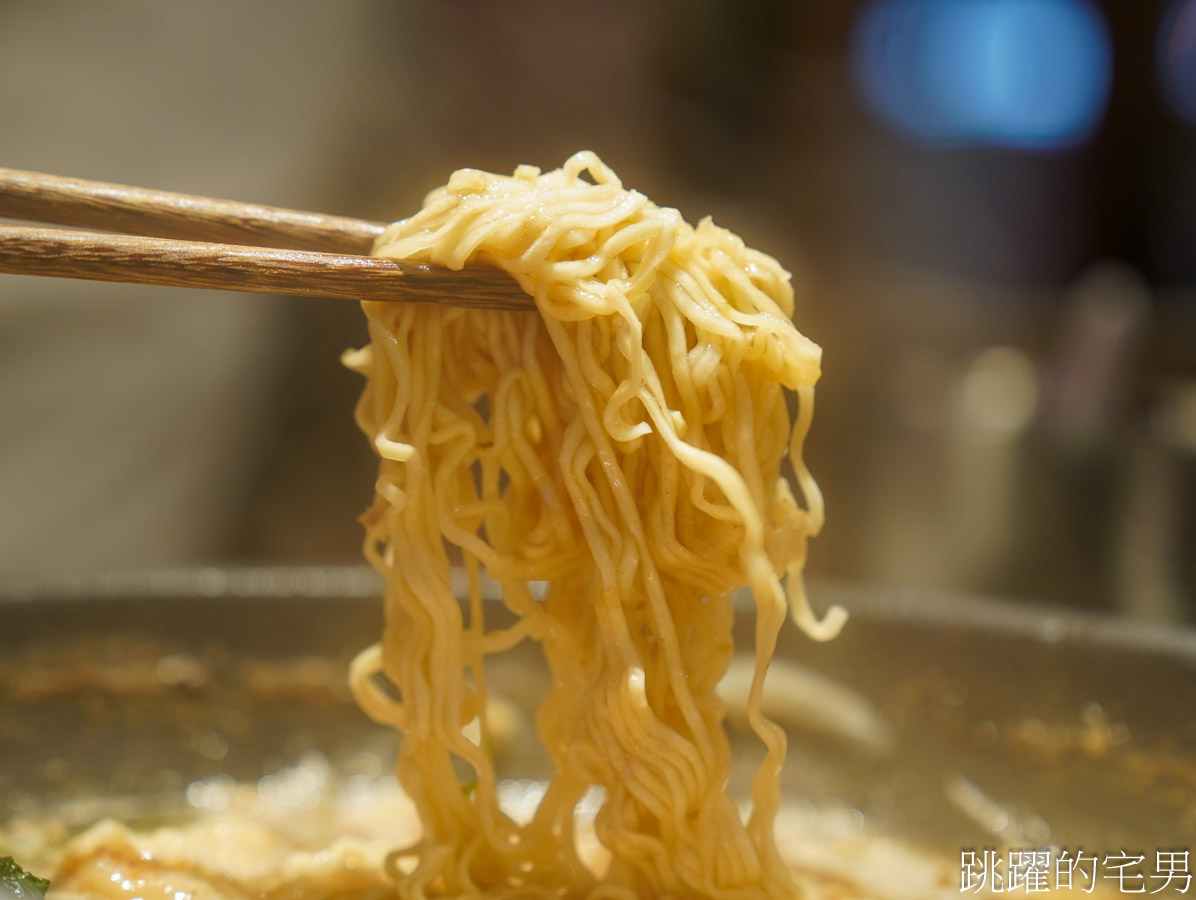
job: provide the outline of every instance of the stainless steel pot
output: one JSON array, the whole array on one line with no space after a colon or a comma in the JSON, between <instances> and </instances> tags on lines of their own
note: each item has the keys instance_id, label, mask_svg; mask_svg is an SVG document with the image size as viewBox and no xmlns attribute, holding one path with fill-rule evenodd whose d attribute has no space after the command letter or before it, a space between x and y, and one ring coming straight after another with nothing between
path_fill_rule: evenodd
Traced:
<instances>
[{"instance_id":1,"label":"stainless steel pot","mask_svg":"<svg viewBox=\"0 0 1196 900\"><path fill-rule=\"evenodd\" d=\"M816 645L789 627L780 642L778 677L769 676L774 707L791 732L784 791L790 805L844 808L863 829L956 854L964 847L1049 845L1144 852L1196 845L1196 632L986 600L822 584L811 589L817 606L841 602L852 616L840 639ZM0 591L0 821L53 813L75 829L109 814L140 822L188 814L187 785L218 774L253 780L316 749L336 767L358 767L363 751L385 760L393 756L396 737L359 714L346 687L345 669L353 653L376 640L382 623L378 581L365 569L306 568L139 573L84 579L8 580ZM529 710L543 688L538 650L530 644L495 664L493 680L508 699ZM526 715L497 760L504 777L535 777L545 766ZM745 762L758 751L751 736L737 731ZM737 617L750 647L750 612Z\"/></svg>"}]
</instances>

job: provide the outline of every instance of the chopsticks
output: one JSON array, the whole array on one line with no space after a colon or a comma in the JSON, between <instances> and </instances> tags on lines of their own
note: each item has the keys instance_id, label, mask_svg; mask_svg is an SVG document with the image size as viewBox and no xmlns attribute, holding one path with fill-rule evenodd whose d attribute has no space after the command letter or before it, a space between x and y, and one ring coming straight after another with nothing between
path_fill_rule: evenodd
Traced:
<instances>
[{"instance_id":1,"label":"chopsticks","mask_svg":"<svg viewBox=\"0 0 1196 900\"><path fill-rule=\"evenodd\" d=\"M0 168L0 216L123 233L117 234L0 224L0 272L128 283L207 288L354 299L430 302L480 308L532 309L532 301L509 275L493 267L473 266L457 271L434 265L393 261L366 256L385 224L356 219Z\"/></svg>"}]
</instances>

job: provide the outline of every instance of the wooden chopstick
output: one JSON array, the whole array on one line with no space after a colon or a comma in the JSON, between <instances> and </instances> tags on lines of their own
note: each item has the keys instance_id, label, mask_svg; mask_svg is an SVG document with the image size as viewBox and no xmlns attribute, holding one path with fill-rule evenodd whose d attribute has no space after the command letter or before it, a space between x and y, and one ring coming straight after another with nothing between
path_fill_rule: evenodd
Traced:
<instances>
[{"instance_id":1,"label":"wooden chopstick","mask_svg":"<svg viewBox=\"0 0 1196 900\"><path fill-rule=\"evenodd\" d=\"M366 255L387 225L383 223L95 181L84 180L0 167L0 216L9 218L165 238L334 253Z\"/></svg>"},{"instance_id":2,"label":"wooden chopstick","mask_svg":"<svg viewBox=\"0 0 1196 900\"><path fill-rule=\"evenodd\" d=\"M165 239L50 228L0 225L0 273L35 275L101 281L365 300L393 300L436 303L473 308L524 310L533 308L531 300L504 271L479 265L458 271L436 266L360 256Z\"/></svg>"},{"instance_id":3,"label":"wooden chopstick","mask_svg":"<svg viewBox=\"0 0 1196 900\"><path fill-rule=\"evenodd\" d=\"M467 307L528 310L533 302L510 276L493 267L477 265L458 271L432 265L390 261L367 256L385 223L0 168L0 216L123 233L105 234L39 227L0 225L0 272L118 282L356 299L428 302Z\"/></svg>"}]
</instances>

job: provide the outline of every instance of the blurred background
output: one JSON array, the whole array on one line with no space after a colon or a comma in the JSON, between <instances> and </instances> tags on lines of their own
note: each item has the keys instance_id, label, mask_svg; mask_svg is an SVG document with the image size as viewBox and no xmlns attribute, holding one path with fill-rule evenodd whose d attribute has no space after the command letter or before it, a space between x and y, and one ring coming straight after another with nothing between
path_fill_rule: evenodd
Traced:
<instances>
[{"instance_id":1,"label":"blurred background","mask_svg":"<svg viewBox=\"0 0 1196 900\"><path fill-rule=\"evenodd\" d=\"M824 346L824 374L807 458L827 497L828 524L811 549L814 577L1000 595L1178 621L1196 617L1196 0L663 0L659 3L510 0L159 3L0 0L0 165L378 219L402 218L459 166L509 172L520 162L553 169L579 148L595 149L630 185L694 221L707 213L792 269L799 296L798 327ZM206 564L351 563L360 560L358 515L372 494L374 461L350 414L362 384L337 361L341 350L364 342L364 320L353 304L0 276L0 575Z\"/></svg>"}]
</instances>

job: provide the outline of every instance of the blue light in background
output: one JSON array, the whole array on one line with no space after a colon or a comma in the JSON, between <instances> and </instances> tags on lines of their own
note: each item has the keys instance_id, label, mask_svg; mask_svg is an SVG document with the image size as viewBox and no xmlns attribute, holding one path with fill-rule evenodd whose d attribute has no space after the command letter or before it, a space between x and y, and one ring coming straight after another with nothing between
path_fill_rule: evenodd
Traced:
<instances>
[{"instance_id":1,"label":"blue light in background","mask_svg":"<svg viewBox=\"0 0 1196 900\"><path fill-rule=\"evenodd\" d=\"M955 146L991 146L1027 150L1059 150L1077 145L1093 134L1107 105L1112 73L1111 43L1102 16L1088 0L877 0L865 8L855 30L852 60L858 85L873 111L894 130L920 141Z\"/></svg>"},{"instance_id":2,"label":"blue light in background","mask_svg":"<svg viewBox=\"0 0 1196 900\"><path fill-rule=\"evenodd\" d=\"M1158 76L1163 94L1172 108L1178 115L1192 123L1196 123L1196 3L1191 0L1180 0L1171 5L1161 21L1157 39L1156 56Z\"/></svg>"}]
</instances>

